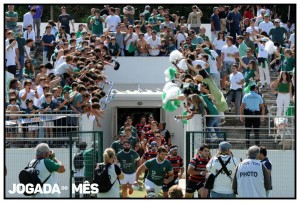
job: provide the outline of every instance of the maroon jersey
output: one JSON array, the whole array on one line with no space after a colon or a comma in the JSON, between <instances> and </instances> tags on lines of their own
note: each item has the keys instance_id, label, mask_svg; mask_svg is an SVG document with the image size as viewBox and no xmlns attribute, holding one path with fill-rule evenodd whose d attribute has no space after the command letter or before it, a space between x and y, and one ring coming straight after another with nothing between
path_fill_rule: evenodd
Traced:
<instances>
[{"instance_id":1,"label":"maroon jersey","mask_svg":"<svg viewBox=\"0 0 300 203\"><path fill-rule=\"evenodd\" d=\"M201 170L202 171L206 171L206 166L210 159L208 158L203 158L199 155L195 156L190 162L189 165L193 166L195 170L199 171L199 175L191 175L189 176L189 180L193 181L194 182L205 182L205 175L200 175Z\"/></svg>"},{"instance_id":2,"label":"maroon jersey","mask_svg":"<svg viewBox=\"0 0 300 203\"><path fill-rule=\"evenodd\" d=\"M151 130L151 124L146 124L145 126L144 124L143 131L146 132L147 132Z\"/></svg>"},{"instance_id":3,"label":"maroon jersey","mask_svg":"<svg viewBox=\"0 0 300 203\"><path fill-rule=\"evenodd\" d=\"M180 170L183 166L183 160L180 156L172 157L170 156L172 155L168 155L167 157L166 155L166 159L170 161L173 168L174 175L174 179L177 179L178 178L178 174Z\"/></svg>"},{"instance_id":4,"label":"maroon jersey","mask_svg":"<svg viewBox=\"0 0 300 203\"><path fill-rule=\"evenodd\" d=\"M157 156L157 152L152 150L153 149L150 149L144 153L143 157L146 161L154 158Z\"/></svg>"},{"instance_id":5,"label":"maroon jersey","mask_svg":"<svg viewBox=\"0 0 300 203\"><path fill-rule=\"evenodd\" d=\"M145 125L145 124L140 123L136 125L137 132L139 136L140 136L142 132Z\"/></svg>"},{"instance_id":6,"label":"maroon jersey","mask_svg":"<svg viewBox=\"0 0 300 203\"><path fill-rule=\"evenodd\" d=\"M149 139L154 138L154 132L153 132L149 130L150 131L146 131L144 138L148 143L148 141Z\"/></svg>"}]
</instances>

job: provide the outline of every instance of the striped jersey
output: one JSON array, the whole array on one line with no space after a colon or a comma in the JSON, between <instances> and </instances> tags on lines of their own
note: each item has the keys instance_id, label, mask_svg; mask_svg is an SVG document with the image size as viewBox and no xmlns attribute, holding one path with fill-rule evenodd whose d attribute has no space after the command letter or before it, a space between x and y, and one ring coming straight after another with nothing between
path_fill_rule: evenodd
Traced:
<instances>
[{"instance_id":1,"label":"striped jersey","mask_svg":"<svg viewBox=\"0 0 300 203\"><path fill-rule=\"evenodd\" d=\"M154 132L153 132L149 130L150 131L144 131L146 132L144 136L144 139L148 142L149 139L154 138Z\"/></svg>"},{"instance_id":2,"label":"striped jersey","mask_svg":"<svg viewBox=\"0 0 300 203\"><path fill-rule=\"evenodd\" d=\"M140 123L139 123L136 125L136 129L139 136L142 134L143 129L145 125L146 124Z\"/></svg>"},{"instance_id":3,"label":"striped jersey","mask_svg":"<svg viewBox=\"0 0 300 203\"><path fill-rule=\"evenodd\" d=\"M173 168L174 175L174 179L177 179L178 175L179 172L182 167L183 169L183 160L180 156L172 157L170 156L172 155L168 155L167 157L166 155L166 159L170 161Z\"/></svg>"},{"instance_id":4,"label":"striped jersey","mask_svg":"<svg viewBox=\"0 0 300 203\"><path fill-rule=\"evenodd\" d=\"M154 158L157 156L157 151L152 151L154 150L150 149L144 153L143 157L146 161Z\"/></svg>"},{"instance_id":5,"label":"striped jersey","mask_svg":"<svg viewBox=\"0 0 300 203\"><path fill-rule=\"evenodd\" d=\"M147 132L151 130L151 124L146 124L145 126L144 124L143 131L146 132Z\"/></svg>"},{"instance_id":6,"label":"striped jersey","mask_svg":"<svg viewBox=\"0 0 300 203\"><path fill-rule=\"evenodd\" d=\"M195 170L199 171L199 175L190 175L188 179L194 182L205 182L205 175L200 175L201 170L202 171L206 171L206 166L210 159L208 158L202 158L201 155L197 155L190 161L189 165L194 167Z\"/></svg>"}]
</instances>

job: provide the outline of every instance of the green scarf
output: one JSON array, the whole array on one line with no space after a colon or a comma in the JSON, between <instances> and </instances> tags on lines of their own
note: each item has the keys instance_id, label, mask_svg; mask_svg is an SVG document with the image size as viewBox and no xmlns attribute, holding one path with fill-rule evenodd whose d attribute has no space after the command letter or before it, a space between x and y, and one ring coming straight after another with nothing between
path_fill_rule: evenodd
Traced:
<instances>
[{"instance_id":1,"label":"green scarf","mask_svg":"<svg viewBox=\"0 0 300 203\"><path fill-rule=\"evenodd\" d=\"M204 52L210 56L212 56L210 57L214 60L216 59L213 57L209 48L204 48L204 50L203 48Z\"/></svg>"}]
</instances>

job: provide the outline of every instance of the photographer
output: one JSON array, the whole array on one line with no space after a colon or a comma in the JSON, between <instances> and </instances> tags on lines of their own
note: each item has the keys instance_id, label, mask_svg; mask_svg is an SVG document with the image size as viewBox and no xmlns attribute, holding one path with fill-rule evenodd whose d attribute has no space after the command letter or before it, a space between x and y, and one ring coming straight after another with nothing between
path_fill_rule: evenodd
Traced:
<instances>
[{"instance_id":1,"label":"photographer","mask_svg":"<svg viewBox=\"0 0 300 203\"><path fill-rule=\"evenodd\" d=\"M65 168L62 162L55 158L55 154L52 150L51 152L48 144L44 143L41 143L37 145L35 149L36 153L36 158L32 160L28 165L33 164L38 159L38 163L35 168L39 172L38 176L42 183L46 180L46 182L44 183L50 184L52 187L57 184L57 180L54 172L63 173L65 172ZM51 193L47 194L39 193L34 196L34 198L48 198L59 197L59 193Z\"/></svg>"},{"instance_id":2,"label":"photographer","mask_svg":"<svg viewBox=\"0 0 300 203\"><path fill-rule=\"evenodd\" d=\"M222 165L218 159L219 156L225 165L226 169L219 173L219 174L215 179L213 189L211 190L210 197L213 198L235 198L235 195L231 187L233 177L233 173L238 162L236 158L233 155L230 149L231 149L231 144L227 142L224 141L219 144L219 150L216 156L212 157L209 162L206 166L207 171L214 174L215 175L223 168ZM229 163L226 165L227 161Z\"/></svg>"}]
</instances>

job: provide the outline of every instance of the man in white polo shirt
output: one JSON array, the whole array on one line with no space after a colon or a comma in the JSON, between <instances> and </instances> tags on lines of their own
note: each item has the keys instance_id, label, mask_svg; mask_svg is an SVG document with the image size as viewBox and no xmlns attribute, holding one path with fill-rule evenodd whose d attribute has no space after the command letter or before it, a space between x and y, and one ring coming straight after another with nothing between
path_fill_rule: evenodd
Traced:
<instances>
[{"instance_id":1,"label":"man in white polo shirt","mask_svg":"<svg viewBox=\"0 0 300 203\"><path fill-rule=\"evenodd\" d=\"M231 103L234 99L235 109L235 115L239 115L240 106L242 97L242 93L244 81L244 77L242 73L238 71L237 72L238 66L239 65L233 64L231 67L232 72L229 77L230 82L227 82L227 85L230 85L230 91L228 92L226 100L229 107L231 106ZM236 119L239 119L239 117L236 117Z\"/></svg>"}]
</instances>

